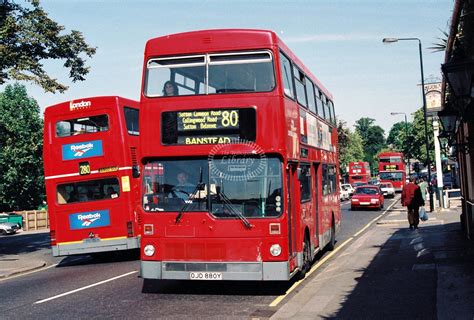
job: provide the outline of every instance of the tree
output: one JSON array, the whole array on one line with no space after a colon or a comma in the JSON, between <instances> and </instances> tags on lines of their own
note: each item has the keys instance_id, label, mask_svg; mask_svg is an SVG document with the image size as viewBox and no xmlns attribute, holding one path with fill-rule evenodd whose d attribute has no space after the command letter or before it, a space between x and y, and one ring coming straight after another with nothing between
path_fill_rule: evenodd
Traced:
<instances>
[{"instance_id":1,"label":"tree","mask_svg":"<svg viewBox=\"0 0 474 320\"><path fill-rule=\"evenodd\" d=\"M84 76L89 73L89 67L85 66L84 56L92 57L97 49L87 45L82 34L78 31L73 30L68 34L62 34L65 28L50 19L40 6L38 0L29 0L30 7L23 7L11 0L0 0L0 68L0 84L4 84L9 79L32 82L40 86L47 92L63 92L69 88L48 75L43 67L42 60L57 59L65 60L64 67L69 68L69 76L73 82L85 80Z\"/></svg>"},{"instance_id":2,"label":"tree","mask_svg":"<svg viewBox=\"0 0 474 320\"><path fill-rule=\"evenodd\" d=\"M339 120L337 128L338 132L339 154L339 163L341 172L345 174L346 173L346 167L348 166L349 162L360 161L364 156L362 140L360 136L357 132L352 133L347 126L345 121Z\"/></svg>"},{"instance_id":3,"label":"tree","mask_svg":"<svg viewBox=\"0 0 474 320\"><path fill-rule=\"evenodd\" d=\"M363 142L364 152L364 160L370 163L372 173L373 172L378 172L378 161L377 156L380 151L385 147L385 143L384 130L379 126L374 124L375 120L371 118L364 117L356 121L356 131L361 137Z\"/></svg>"},{"instance_id":4,"label":"tree","mask_svg":"<svg viewBox=\"0 0 474 320\"><path fill-rule=\"evenodd\" d=\"M413 128L411 136L412 140L412 143L410 143L411 148L411 152L412 158L417 159L426 165L426 147L425 138L424 115L423 108L419 108L415 113L415 116L412 124ZM434 163L435 156L434 149L434 136L432 122L430 119L427 123L428 135L428 147L430 151L430 158L432 163Z\"/></svg>"},{"instance_id":5,"label":"tree","mask_svg":"<svg viewBox=\"0 0 474 320\"><path fill-rule=\"evenodd\" d=\"M404 142L401 138L400 133L406 131L405 124L404 120L403 122L398 122L393 125L389 132L389 134L387 138L387 145L391 145L394 149L398 151L402 151Z\"/></svg>"},{"instance_id":6,"label":"tree","mask_svg":"<svg viewBox=\"0 0 474 320\"><path fill-rule=\"evenodd\" d=\"M44 181L42 157L42 144L43 122L40 116L40 110L37 102L28 96L25 87L18 84L7 85L4 92L0 93L0 171L2 175L0 182L0 212L36 208L44 199Z\"/></svg>"}]
</instances>

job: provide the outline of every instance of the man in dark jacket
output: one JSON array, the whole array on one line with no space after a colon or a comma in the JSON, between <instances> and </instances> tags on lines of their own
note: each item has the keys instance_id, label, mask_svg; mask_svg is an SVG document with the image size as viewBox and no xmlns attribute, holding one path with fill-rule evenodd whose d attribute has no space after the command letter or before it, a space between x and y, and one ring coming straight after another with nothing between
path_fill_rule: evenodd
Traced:
<instances>
[{"instance_id":1,"label":"man in dark jacket","mask_svg":"<svg viewBox=\"0 0 474 320\"><path fill-rule=\"evenodd\" d=\"M408 217L408 221L411 229L418 229L419 219L419 207L425 204L424 203L421 192L419 186L414 183L415 178L410 176L409 183L405 185L402 192L402 196L401 201L402 201L402 205L407 207Z\"/></svg>"}]
</instances>

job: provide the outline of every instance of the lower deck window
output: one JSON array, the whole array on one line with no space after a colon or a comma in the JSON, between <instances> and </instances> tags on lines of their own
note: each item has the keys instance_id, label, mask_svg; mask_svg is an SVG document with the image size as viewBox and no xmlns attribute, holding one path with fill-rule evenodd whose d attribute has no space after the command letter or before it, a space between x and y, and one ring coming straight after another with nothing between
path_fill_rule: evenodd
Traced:
<instances>
[{"instance_id":1,"label":"lower deck window","mask_svg":"<svg viewBox=\"0 0 474 320\"><path fill-rule=\"evenodd\" d=\"M119 197L120 193L120 186L117 178L108 178L102 179L84 181L61 184L57 185L57 202L60 204L68 204L72 203L93 201L107 199L114 199Z\"/></svg>"}]
</instances>

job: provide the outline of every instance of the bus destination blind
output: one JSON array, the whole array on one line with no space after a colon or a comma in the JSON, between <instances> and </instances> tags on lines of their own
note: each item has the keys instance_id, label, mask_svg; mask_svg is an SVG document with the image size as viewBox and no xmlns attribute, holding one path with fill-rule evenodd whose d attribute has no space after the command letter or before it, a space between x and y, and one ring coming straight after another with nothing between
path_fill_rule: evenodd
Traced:
<instances>
[{"instance_id":1,"label":"bus destination blind","mask_svg":"<svg viewBox=\"0 0 474 320\"><path fill-rule=\"evenodd\" d=\"M162 140L164 144L179 144L190 145L230 143L238 139L255 140L255 109L215 109L211 110L200 110L169 112L162 113Z\"/></svg>"}]
</instances>

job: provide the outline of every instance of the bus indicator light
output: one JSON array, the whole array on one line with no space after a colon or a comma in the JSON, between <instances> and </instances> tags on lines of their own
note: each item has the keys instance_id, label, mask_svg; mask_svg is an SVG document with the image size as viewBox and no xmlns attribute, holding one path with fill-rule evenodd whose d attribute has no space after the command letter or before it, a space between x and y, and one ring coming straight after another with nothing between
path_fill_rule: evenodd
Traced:
<instances>
[{"instance_id":1,"label":"bus indicator light","mask_svg":"<svg viewBox=\"0 0 474 320\"><path fill-rule=\"evenodd\" d=\"M278 235L281 234L280 223L270 223L269 228L269 230L270 234L274 234Z\"/></svg>"}]
</instances>

